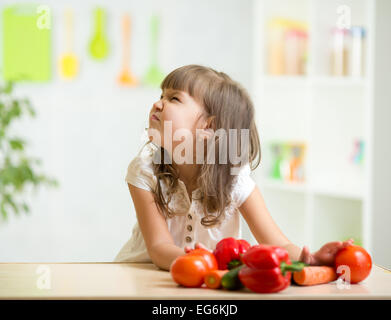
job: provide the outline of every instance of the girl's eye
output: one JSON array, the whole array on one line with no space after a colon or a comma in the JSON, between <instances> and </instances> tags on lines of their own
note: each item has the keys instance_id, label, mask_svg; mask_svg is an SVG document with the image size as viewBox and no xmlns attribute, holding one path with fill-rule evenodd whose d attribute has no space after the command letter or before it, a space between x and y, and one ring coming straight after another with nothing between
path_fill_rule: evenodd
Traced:
<instances>
[{"instance_id":1,"label":"girl's eye","mask_svg":"<svg viewBox=\"0 0 391 320\"><path fill-rule=\"evenodd\" d=\"M174 97L170 98L170 100L174 100L175 99L180 102L180 101L177 97ZM161 101L163 99L163 95L161 95L160 98Z\"/></svg>"}]
</instances>

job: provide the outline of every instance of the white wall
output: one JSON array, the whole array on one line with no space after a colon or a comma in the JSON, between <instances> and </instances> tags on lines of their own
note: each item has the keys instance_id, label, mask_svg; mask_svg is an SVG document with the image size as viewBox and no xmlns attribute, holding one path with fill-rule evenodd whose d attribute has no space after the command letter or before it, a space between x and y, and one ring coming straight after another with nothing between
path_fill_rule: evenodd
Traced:
<instances>
[{"instance_id":1,"label":"white wall","mask_svg":"<svg viewBox=\"0 0 391 320\"><path fill-rule=\"evenodd\" d=\"M15 132L30 142L27 151L27 155L43 159L42 171L59 181L60 189L39 188L37 194L30 191L25 197L32 209L31 214L18 217L12 215L7 223L0 223L0 262L111 261L130 236L131 229L136 220L133 205L124 179L127 166L140 147L142 133L148 122L147 116L152 104L160 95L160 89L137 88L127 89L118 87L115 82L121 66L121 12L128 11L132 18L131 64L132 70L137 77L142 76L148 67L149 59L149 16L155 10L161 11L162 17L159 59L162 69L167 73L179 66L193 63L206 65L225 72L249 89L251 78L251 1L222 0L206 1L175 0L165 1L73 1L61 2L52 0L44 2L52 8L53 20L52 29L53 49L52 53L53 80L44 84L28 83L16 85L16 94L30 98L38 116L32 120L27 117L14 126ZM80 61L80 73L78 78L68 83L60 80L57 69L57 60L64 50L63 13L67 5L75 10L75 39L74 50ZM92 8L101 3L107 10L108 17L107 32L110 43L110 56L103 62L93 61L88 55L87 48L92 31ZM16 1L1 1L0 10L5 5ZM244 238L249 236L245 228Z\"/></svg>"},{"instance_id":2,"label":"white wall","mask_svg":"<svg viewBox=\"0 0 391 320\"><path fill-rule=\"evenodd\" d=\"M391 133L391 128L390 124L391 116L390 99L391 101L390 83L391 65L390 58L391 52L390 33L390 24L391 2L387 0L376 0L376 15L375 20L376 36L374 52L374 65L373 76L374 80L373 95L374 101L373 105L374 111L371 121L371 133L373 136L373 160L371 170L372 178L370 207L373 220L370 226L371 241L373 250L373 260L379 265L389 268L391 268L391 251L389 247L391 240L391 234L389 230L391 223L391 212L390 191L391 171L390 167L391 161L391 149L390 145Z\"/></svg>"}]
</instances>

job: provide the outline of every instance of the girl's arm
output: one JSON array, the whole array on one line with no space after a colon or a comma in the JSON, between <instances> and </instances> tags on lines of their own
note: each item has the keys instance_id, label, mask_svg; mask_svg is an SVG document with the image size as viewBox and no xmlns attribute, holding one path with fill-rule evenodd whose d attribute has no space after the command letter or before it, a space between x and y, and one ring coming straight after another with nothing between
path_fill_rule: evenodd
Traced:
<instances>
[{"instance_id":1,"label":"girl's arm","mask_svg":"<svg viewBox=\"0 0 391 320\"><path fill-rule=\"evenodd\" d=\"M169 270L171 264L175 259L177 257L184 254L184 250L176 246L169 231L164 217L159 212L151 192L134 186L128 183L129 190L134 204L139 225L142 234L149 254L154 264L164 270Z\"/></svg>"},{"instance_id":2,"label":"girl's arm","mask_svg":"<svg viewBox=\"0 0 391 320\"><path fill-rule=\"evenodd\" d=\"M247 223L252 233L258 242L258 243L276 245L283 247L288 251L291 260L295 260L302 261L310 265L333 265L335 260L336 253L341 249L347 246L352 245L354 240L350 239L343 242L341 241L335 241L324 244L319 250L312 254L306 245L302 249L291 242L287 238L281 231L272 218L266 206L260 191L256 185L253 191L239 209Z\"/></svg>"},{"instance_id":3,"label":"girl's arm","mask_svg":"<svg viewBox=\"0 0 391 320\"><path fill-rule=\"evenodd\" d=\"M272 218L266 206L262 195L258 187L256 185L252 192L241 206L239 210L246 221L251 231L258 243L274 245L284 247L288 252L291 260L300 260L301 258L302 249L291 242L282 232Z\"/></svg>"}]
</instances>

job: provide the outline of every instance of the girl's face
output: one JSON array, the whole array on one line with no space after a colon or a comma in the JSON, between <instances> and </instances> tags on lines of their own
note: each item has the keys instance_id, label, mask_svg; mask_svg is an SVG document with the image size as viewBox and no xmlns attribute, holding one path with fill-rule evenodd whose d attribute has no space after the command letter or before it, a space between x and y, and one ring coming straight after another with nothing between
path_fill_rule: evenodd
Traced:
<instances>
[{"instance_id":1,"label":"girl's face","mask_svg":"<svg viewBox=\"0 0 391 320\"><path fill-rule=\"evenodd\" d=\"M156 130L156 133L159 133L161 141L157 138L156 143L170 152L175 149L176 146L185 140L192 139L193 148L195 143L196 129L201 127L203 124L200 120L202 119L203 107L185 91L181 91L170 89L164 89L159 100L154 103L149 115L149 128ZM166 126L166 134L170 132L166 139L171 138L171 141L165 141L164 132ZM185 138L181 136L184 131L192 135ZM168 147L168 142L171 142L172 150L165 148L165 146ZM182 139L178 141L174 141L177 139ZM187 129L183 131L179 129Z\"/></svg>"}]
</instances>

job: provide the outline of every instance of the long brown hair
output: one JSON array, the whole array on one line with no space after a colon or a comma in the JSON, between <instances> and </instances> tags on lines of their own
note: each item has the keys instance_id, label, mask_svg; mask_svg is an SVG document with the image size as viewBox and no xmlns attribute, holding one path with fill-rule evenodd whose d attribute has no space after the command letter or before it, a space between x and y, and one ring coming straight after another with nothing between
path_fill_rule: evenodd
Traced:
<instances>
[{"instance_id":1,"label":"long brown hair","mask_svg":"<svg viewBox=\"0 0 391 320\"><path fill-rule=\"evenodd\" d=\"M252 170L258 167L261 159L260 141L255 121L255 112L253 104L246 90L237 82L233 80L225 73L216 71L212 68L199 65L187 65L176 69L167 75L161 84L161 89L172 89L186 92L204 107L204 118L213 120L212 130L224 129L227 133L230 129L236 129L237 135L237 145L240 155L241 129L248 129L249 134L248 161ZM219 164L219 141L215 135L213 140L215 144L214 165L207 161L199 165L200 169L196 179L196 184L200 189L200 198L192 200L200 200L205 214L200 223L206 227L214 226L220 222L225 210L232 202L231 194L234 183L235 175L231 175L231 168L236 167L226 155L227 164ZM178 172L172 165L160 160L160 163L153 163L154 171L157 178L157 183L154 192L155 201L161 213L165 212L164 216L169 218L177 214L167 206L178 186ZM164 181L167 186L167 192L168 202L164 198L160 181ZM160 159L165 159L165 149L160 146ZM234 141L228 141L228 153L229 151Z\"/></svg>"}]
</instances>

